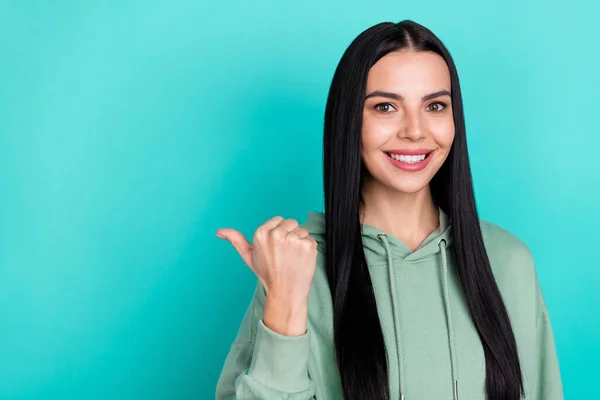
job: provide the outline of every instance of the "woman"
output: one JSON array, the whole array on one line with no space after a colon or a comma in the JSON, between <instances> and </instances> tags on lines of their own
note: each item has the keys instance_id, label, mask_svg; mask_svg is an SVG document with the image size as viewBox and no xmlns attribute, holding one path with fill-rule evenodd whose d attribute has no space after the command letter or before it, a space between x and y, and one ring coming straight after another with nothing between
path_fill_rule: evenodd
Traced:
<instances>
[{"instance_id":1,"label":"woman","mask_svg":"<svg viewBox=\"0 0 600 400\"><path fill-rule=\"evenodd\" d=\"M324 130L324 179L325 213L311 212L301 226L294 219L272 218L257 229L251 244L235 229L219 229L217 235L230 241L259 279L253 298L226 360L217 386L216 399L436 399L563 399L563 391L550 321L530 250L523 241L499 226L478 218L468 156L460 86L456 69L448 50L430 30L407 19L398 23L382 23L365 30L349 46L335 71L326 106Z\"/></svg>"}]
</instances>

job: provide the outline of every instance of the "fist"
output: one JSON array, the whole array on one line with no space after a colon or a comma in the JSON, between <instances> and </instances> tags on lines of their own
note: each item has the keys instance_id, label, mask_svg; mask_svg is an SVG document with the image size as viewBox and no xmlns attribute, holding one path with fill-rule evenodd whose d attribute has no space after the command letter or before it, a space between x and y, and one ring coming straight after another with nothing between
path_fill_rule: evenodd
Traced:
<instances>
[{"instance_id":1,"label":"fist","mask_svg":"<svg viewBox=\"0 0 600 400\"><path fill-rule=\"evenodd\" d=\"M234 229L222 228L217 231L217 236L228 240L240 255L243 260L256 275L264 287L268 299L278 299L290 304L307 301L316 266L317 250L317 242L306 229L300 227L297 221L293 219L285 219L279 215L268 220L255 231L252 243L248 242L242 234Z\"/></svg>"}]
</instances>

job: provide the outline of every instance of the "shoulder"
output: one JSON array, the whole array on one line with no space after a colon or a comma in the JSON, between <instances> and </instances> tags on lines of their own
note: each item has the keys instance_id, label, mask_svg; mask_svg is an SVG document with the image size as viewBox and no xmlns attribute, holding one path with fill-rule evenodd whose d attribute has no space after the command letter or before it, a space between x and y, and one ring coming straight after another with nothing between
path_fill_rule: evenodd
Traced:
<instances>
[{"instance_id":1,"label":"shoulder","mask_svg":"<svg viewBox=\"0 0 600 400\"><path fill-rule=\"evenodd\" d=\"M500 251L504 253L508 252L513 257L520 257L526 259L532 258L532 254L528 246L523 239L519 237L514 233L506 228L495 223L486 220L480 219L480 226L486 250L494 252Z\"/></svg>"},{"instance_id":2,"label":"shoulder","mask_svg":"<svg viewBox=\"0 0 600 400\"><path fill-rule=\"evenodd\" d=\"M522 282L535 279L535 265L533 256L531 250L524 240L506 228L495 223L486 220L480 219L480 226L485 247L493 272L499 281L518 279Z\"/></svg>"},{"instance_id":3,"label":"shoulder","mask_svg":"<svg viewBox=\"0 0 600 400\"><path fill-rule=\"evenodd\" d=\"M530 348L536 345L536 322L539 321L540 311L547 310L539 283L537 269L532 252L524 240L504 227L487 221L479 220L486 250L494 277L510 318L512 327L519 347L524 348Z\"/></svg>"}]
</instances>

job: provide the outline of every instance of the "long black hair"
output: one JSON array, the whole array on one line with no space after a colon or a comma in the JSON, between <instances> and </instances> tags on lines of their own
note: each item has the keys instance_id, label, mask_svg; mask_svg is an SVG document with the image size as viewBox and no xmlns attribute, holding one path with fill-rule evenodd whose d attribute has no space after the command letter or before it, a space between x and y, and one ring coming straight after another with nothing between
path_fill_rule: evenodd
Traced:
<instances>
[{"instance_id":1,"label":"long black hair","mask_svg":"<svg viewBox=\"0 0 600 400\"><path fill-rule=\"evenodd\" d=\"M455 137L447 159L429 184L434 203L446 212L452 224L455 260L461 285L464 291L472 318L482 343L486 365L485 389L489 400L506 400L519 399L524 390L517 346L507 311L492 272L482 237L475 201L467 147L462 100L457 71L452 58L445 46L430 30L410 20L404 20L398 23L383 22L366 29L346 49L334 73L327 100L324 121L324 189L326 232L326 271L334 307L334 335L336 356L345 400L386 400L390 399L387 355L371 279L368 270L362 242L359 215L364 203L361 192L365 171L361 156L362 117L368 72L379 59L390 52L406 49L435 52L445 59L450 72Z\"/></svg>"}]
</instances>

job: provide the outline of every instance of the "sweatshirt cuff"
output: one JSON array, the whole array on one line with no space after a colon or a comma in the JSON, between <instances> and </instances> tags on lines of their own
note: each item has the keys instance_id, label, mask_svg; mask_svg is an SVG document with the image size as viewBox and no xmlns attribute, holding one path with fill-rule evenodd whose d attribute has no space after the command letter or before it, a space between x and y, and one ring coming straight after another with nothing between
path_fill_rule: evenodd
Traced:
<instances>
[{"instance_id":1,"label":"sweatshirt cuff","mask_svg":"<svg viewBox=\"0 0 600 400\"><path fill-rule=\"evenodd\" d=\"M271 330L259 319L251 364L247 374L252 378L271 388L284 392L298 392L308 389L310 385L307 368L310 343L310 330L299 336L285 336Z\"/></svg>"}]
</instances>

